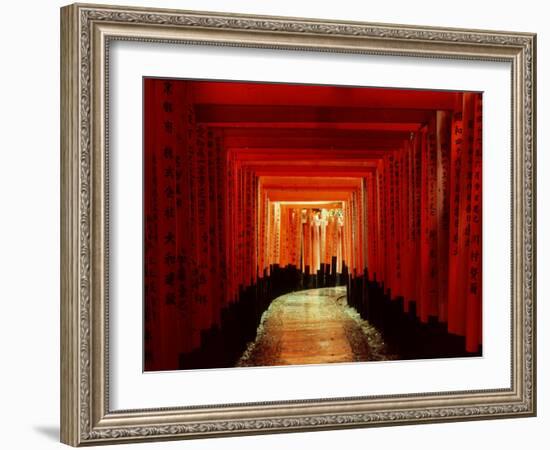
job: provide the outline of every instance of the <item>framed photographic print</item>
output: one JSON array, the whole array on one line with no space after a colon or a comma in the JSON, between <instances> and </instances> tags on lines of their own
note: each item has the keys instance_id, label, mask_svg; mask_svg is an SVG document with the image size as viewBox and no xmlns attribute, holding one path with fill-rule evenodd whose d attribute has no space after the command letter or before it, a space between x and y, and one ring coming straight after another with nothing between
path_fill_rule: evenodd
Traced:
<instances>
[{"instance_id":1,"label":"framed photographic print","mask_svg":"<svg viewBox=\"0 0 550 450\"><path fill-rule=\"evenodd\" d=\"M536 414L535 351L535 34L454 29L75 4L61 9L62 65L62 222L61 440L69 445L80 445L526 416Z\"/></svg>"}]
</instances>

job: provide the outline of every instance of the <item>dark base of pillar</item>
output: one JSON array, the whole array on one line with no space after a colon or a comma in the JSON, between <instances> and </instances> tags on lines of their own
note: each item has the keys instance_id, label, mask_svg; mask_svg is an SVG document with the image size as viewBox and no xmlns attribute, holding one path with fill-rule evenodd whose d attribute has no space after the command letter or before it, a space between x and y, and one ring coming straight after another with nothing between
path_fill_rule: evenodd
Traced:
<instances>
[{"instance_id":1,"label":"dark base of pillar","mask_svg":"<svg viewBox=\"0 0 550 450\"><path fill-rule=\"evenodd\" d=\"M180 354L179 363L179 369L200 369L232 367L241 355L249 341L254 339L261 316L269 304L264 280L258 280L257 284L241 290L237 300L222 310L220 324L202 332L201 337L201 346L192 352Z\"/></svg>"},{"instance_id":2,"label":"dark base of pillar","mask_svg":"<svg viewBox=\"0 0 550 450\"><path fill-rule=\"evenodd\" d=\"M201 346L192 352L179 354L179 369L201 369L234 367L247 347L248 343L255 340L257 329L261 321L261 317L275 298L288 293L300 290L335 286L341 284L339 274L330 274L329 266L325 265L315 274L304 273L298 268L294 266L281 267L275 265L271 267L270 274L257 279L256 284L240 290L238 298L231 304L222 310L220 324L202 332L201 337Z\"/></svg>"},{"instance_id":3,"label":"dark base of pillar","mask_svg":"<svg viewBox=\"0 0 550 450\"><path fill-rule=\"evenodd\" d=\"M366 273L362 276L351 278L348 282L348 304L356 309L363 319L367 320L380 331L385 342L388 347L388 353L396 354L401 360L481 356L482 352L481 346L478 352L473 353L465 351L465 337L448 333L446 323L438 322L437 317L430 317L427 323L421 322L416 315L416 302L409 302L409 312L404 312L403 297L392 298L383 285L375 281L369 281Z\"/></svg>"}]
</instances>

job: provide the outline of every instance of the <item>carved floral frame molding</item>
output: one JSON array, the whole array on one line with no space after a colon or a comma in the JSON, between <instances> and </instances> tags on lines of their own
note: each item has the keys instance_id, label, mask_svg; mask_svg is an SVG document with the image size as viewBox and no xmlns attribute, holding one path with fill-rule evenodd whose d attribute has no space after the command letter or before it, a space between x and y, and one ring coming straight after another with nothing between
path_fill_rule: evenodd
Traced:
<instances>
[{"instance_id":1,"label":"carved floral frame molding","mask_svg":"<svg viewBox=\"0 0 550 450\"><path fill-rule=\"evenodd\" d=\"M536 415L535 262L536 258L535 163L535 104L536 34L392 25L291 18L76 4L61 8L61 324L61 441L73 446L134 441L222 436L465 420L528 416ZM108 78L109 44L112 40L129 40L312 51L505 61L510 62L512 69L512 225L512 324L511 387L507 389L291 401L149 410L111 411L109 407L108 364L108 108Z\"/></svg>"}]
</instances>

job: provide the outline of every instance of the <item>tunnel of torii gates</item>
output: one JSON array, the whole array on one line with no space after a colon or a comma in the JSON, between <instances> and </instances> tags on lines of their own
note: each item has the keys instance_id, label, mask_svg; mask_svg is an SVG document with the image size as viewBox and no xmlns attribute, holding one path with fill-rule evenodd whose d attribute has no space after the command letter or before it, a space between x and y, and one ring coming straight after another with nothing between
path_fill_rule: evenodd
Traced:
<instances>
[{"instance_id":1,"label":"tunnel of torii gates","mask_svg":"<svg viewBox=\"0 0 550 450\"><path fill-rule=\"evenodd\" d=\"M327 86L157 79L144 78L144 265L144 351L145 371L232 366L256 332L261 316L273 298L293 290L346 284L349 305L381 330L385 340L401 345L402 358L479 355L481 351L481 181L481 153L482 95L475 93Z\"/></svg>"}]
</instances>

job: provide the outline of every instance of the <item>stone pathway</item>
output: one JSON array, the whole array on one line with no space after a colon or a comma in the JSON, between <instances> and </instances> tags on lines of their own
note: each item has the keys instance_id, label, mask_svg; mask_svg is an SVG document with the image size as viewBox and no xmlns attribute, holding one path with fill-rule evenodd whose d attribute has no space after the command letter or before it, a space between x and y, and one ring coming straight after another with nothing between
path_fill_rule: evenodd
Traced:
<instances>
[{"instance_id":1,"label":"stone pathway","mask_svg":"<svg viewBox=\"0 0 550 450\"><path fill-rule=\"evenodd\" d=\"M396 359L391 355L387 355L379 332L360 317L358 313L347 305L345 287L304 290L284 295L274 300L263 316L255 342L251 343L237 364L237 367L287 365L318 364Z\"/></svg>"}]
</instances>

